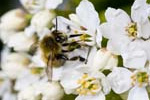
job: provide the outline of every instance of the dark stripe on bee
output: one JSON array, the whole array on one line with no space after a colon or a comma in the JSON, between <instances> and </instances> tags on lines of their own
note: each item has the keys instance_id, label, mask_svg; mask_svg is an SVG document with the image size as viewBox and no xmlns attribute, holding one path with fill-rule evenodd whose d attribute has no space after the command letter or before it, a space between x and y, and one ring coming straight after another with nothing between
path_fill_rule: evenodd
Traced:
<instances>
[{"instance_id":1,"label":"dark stripe on bee","mask_svg":"<svg viewBox=\"0 0 150 100\"><path fill-rule=\"evenodd\" d=\"M62 54L57 54L56 57L58 59L68 60L68 57L66 55Z\"/></svg>"},{"instance_id":2,"label":"dark stripe on bee","mask_svg":"<svg viewBox=\"0 0 150 100\"><path fill-rule=\"evenodd\" d=\"M70 57L70 61L74 61L79 59L79 61L84 62L86 59L80 56L76 56L71 58Z\"/></svg>"},{"instance_id":3,"label":"dark stripe on bee","mask_svg":"<svg viewBox=\"0 0 150 100\"><path fill-rule=\"evenodd\" d=\"M70 38L77 37L82 35L84 34L73 34L68 37Z\"/></svg>"}]
</instances>

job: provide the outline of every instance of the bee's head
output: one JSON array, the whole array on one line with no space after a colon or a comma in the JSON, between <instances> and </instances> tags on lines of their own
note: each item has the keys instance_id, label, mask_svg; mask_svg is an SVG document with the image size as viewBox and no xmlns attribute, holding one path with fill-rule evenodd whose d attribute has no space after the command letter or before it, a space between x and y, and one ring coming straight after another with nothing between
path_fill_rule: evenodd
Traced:
<instances>
[{"instance_id":1,"label":"bee's head","mask_svg":"<svg viewBox=\"0 0 150 100\"><path fill-rule=\"evenodd\" d=\"M56 30L55 29L52 33L56 42L60 43L64 43L67 39L67 36L63 33L60 32Z\"/></svg>"}]
</instances>

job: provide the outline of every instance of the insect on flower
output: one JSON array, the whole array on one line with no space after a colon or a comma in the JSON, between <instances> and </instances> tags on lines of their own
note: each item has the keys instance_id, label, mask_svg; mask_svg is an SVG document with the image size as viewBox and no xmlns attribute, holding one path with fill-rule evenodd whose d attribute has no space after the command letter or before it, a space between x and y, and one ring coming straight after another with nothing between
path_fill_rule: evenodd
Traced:
<instances>
[{"instance_id":1,"label":"insect on flower","mask_svg":"<svg viewBox=\"0 0 150 100\"><path fill-rule=\"evenodd\" d=\"M86 64L87 60L87 58L83 57L80 55L74 56L70 58L66 55L68 55L68 53L72 52L76 49L79 49L86 46L88 47L89 46L78 43L81 41L68 41L68 38L72 38L76 37L81 36L80 34L76 35L77 34L73 34L68 36L68 35L57 30L57 16L56 19L56 29L54 30L49 34L44 36L42 40L40 40L38 45L40 49L42 52L42 57L43 61L47 64L46 73L48 77L48 81L52 81L52 77L53 71L52 73L53 67L59 67L63 65L67 61L74 61L79 60L81 62L85 62ZM88 58L88 54L89 54L88 52L87 56ZM90 49L89 50L90 52Z\"/></svg>"}]
</instances>

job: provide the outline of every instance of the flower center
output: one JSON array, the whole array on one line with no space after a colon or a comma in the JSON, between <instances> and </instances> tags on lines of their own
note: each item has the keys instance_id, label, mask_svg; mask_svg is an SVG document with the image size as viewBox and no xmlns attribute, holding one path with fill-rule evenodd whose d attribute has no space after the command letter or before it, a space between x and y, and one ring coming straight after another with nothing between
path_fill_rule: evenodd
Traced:
<instances>
[{"instance_id":1,"label":"flower center","mask_svg":"<svg viewBox=\"0 0 150 100\"><path fill-rule=\"evenodd\" d=\"M100 82L97 80L95 79L97 78L91 77L87 74L84 74L81 79L78 80L78 84L80 84L80 87L76 90L78 94L83 95L94 95L99 91L101 87L100 86Z\"/></svg>"},{"instance_id":2,"label":"flower center","mask_svg":"<svg viewBox=\"0 0 150 100\"><path fill-rule=\"evenodd\" d=\"M144 86L142 85L147 85L148 83L149 76L148 76L147 72L137 72L137 73L131 76L132 81L132 85L135 85L137 83L139 86L140 87Z\"/></svg>"},{"instance_id":3,"label":"flower center","mask_svg":"<svg viewBox=\"0 0 150 100\"><path fill-rule=\"evenodd\" d=\"M130 23L126 28L127 33L128 31L128 36L131 37L132 37L136 38L137 36L137 24L134 22Z\"/></svg>"},{"instance_id":4,"label":"flower center","mask_svg":"<svg viewBox=\"0 0 150 100\"><path fill-rule=\"evenodd\" d=\"M91 42L90 38L92 37L88 34L84 33L82 33L81 37L80 35L80 40L87 42Z\"/></svg>"}]
</instances>

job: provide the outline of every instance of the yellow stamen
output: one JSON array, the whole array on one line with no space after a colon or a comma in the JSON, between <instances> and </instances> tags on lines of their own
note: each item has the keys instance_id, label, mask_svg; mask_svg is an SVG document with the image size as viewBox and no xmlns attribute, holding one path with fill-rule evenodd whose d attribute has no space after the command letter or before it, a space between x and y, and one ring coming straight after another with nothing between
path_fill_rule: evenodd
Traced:
<instances>
[{"instance_id":1,"label":"yellow stamen","mask_svg":"<svg viewBox=\"0 0 150 100\"><path fill-rule=\"evenodd\" d=\"M81 95L85 95L92 94L92 95L96 94L95 90L97 90L101 87L98 85L99 83L98 79L97 81L96 78L92 77L91 78L88 74L84 74L81 78L82 79L79 79L77 83L81 85L80 86L76 91L77 93Z\"/></svg>"},{"instance_id":2,"label":"yellow stamen","mask_svg":"<svg viewBox=\"0 0 150 100\"><path fill-rule=\"evenodd\" d=\"M131 23L126 27L126 31L128 32L128 36L131 37L132 37L136 38L137 36L137 24L133 22Z\"/></svg>"}]
</instances>

